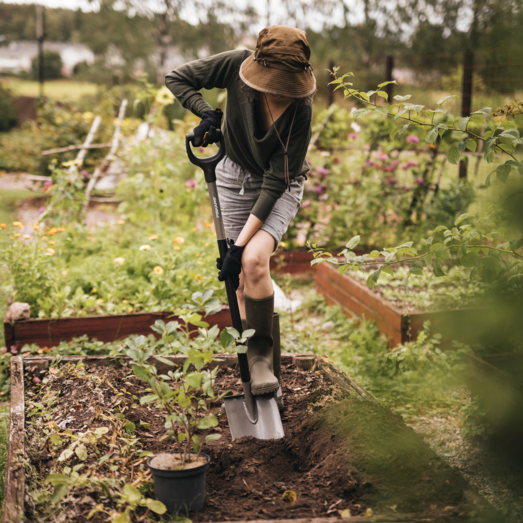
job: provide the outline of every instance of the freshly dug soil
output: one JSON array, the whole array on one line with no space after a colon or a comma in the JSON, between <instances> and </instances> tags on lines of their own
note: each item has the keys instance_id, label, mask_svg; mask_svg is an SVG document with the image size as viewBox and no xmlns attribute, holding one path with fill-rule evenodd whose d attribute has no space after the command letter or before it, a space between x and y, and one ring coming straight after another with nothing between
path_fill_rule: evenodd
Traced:
<instances>
[{"instance_id":1,"label":"freshly dug soil","mask_svg":"<svg viewBox=\"0 0 523 523\"><path fill-rule=\"evenodd\" d=\"M225 414L219 413L219 426L210 432L221 432L222 439L208 444L203 450L212 457L207 479L206 501L203 511L189 515L194 522L337 517L347 508L352 515L362 515L370 508L376 513L425 512L454 520L475 515L479 509L467 500L467 483L440 459L401 419L376 403L352 399L338 387L328 383L320 372L302 372L291 365L282 369L285 405L282 419L286 435L282 440L265 441L248 438L232 442ZM159 441L165 433L163 413L150 405L138 405L146 384L136 379L129 367L94 367L83 370L65 366L48 371L49 384L34 386L31 374L26 378L26 451L32 467L26 487L26 515L29 521L56 521L95 522L108 521L117 508L118 494L111 501L104 491L87 485L71 488L56 509L48 501L52 489L44 483L48 474L62 472L64 465L71 467L85 463L79 474L91 471L91 478L114 478L123 484L132 483L148 497L154 497L151 476L140 453L143 449L157 454L177 451L172 439ZM63 464L57 458L67 445L57 448L50 444L48 436L51 429L62 436L64 430L76 434L101 427L109 427L109 432L97 441L98 454L87 444L87 459L81 462L75 453ZM217 391L242 392L237 369L221 369L217 378ZM285 491L294 491L297 499L295 503L282 500ZM102 503L107 513L97 512L87 519L90 511ZM124 431L129 421L134 424L134 432ZM131 449L123 441L137 438ZM145 521L162 519L150 514ZM143 515L145 510L140 508L136 515Z\"/></svg>"}]
</instances>

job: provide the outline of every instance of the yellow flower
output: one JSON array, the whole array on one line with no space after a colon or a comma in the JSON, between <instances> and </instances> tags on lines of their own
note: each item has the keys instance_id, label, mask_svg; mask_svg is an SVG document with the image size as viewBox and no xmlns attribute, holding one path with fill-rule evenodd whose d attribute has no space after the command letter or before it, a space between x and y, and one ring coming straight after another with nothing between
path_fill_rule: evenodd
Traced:
<instances>
[{"instance_id":1,"label":"yellow flower","mask_svg":"<svg viewBox=\"0 0 523 523\"><path fill-rule=\"evenodd\" d=\"M123 220L119 220L118 219L117 224L121 225L125 224L125 221Z\"/></svg>"},{"instance_id":2,"label":"yellow flower","mask_svg":"<svg viewBox=\"0 0 523 523\"><path fill-rule=\"evenodd\" d=\"M162 267L160 266L155 266L153 270L155 274L160 275L164 274L162 273L164 272Z\"/></svg>"},{"instance_id":3,"label":"yellow flower","mask_svg":"<svg viewBox=\"0 0 523 523\"><path fill-rule=\"evenodd\" d=\"M194 276L194 280L197 281L198 281L198 280L200 276L200 274L199 276L198 274Z\"/></svg>"},{"instance_id":4,"label":"yellow flower","mask_svg":"<svg viewBox=\"0 0 523 523\"><path fill-rule=\"evenodd\" d=\"M91 293L95 294L96 292L97 294L97 288L93 288L95 289L92 289Z\"/></svg>"},{"instance_id":5,"label":"yellow flower","mask_svg":"<svg viewBox=\"0 0 523 523\"><path fill-rule=\"evenodd\" d=\"M180 246L176 246L178 245L174 246L173 245L173 250L178 251L181 249Z\"/></svg>"},{"instance_id":6,"label":"yellow flower","mask_svg":"<svg viewBox=\"0 0 523 523\"><path fill-rule=\"evenodd\" d=\"M48 256L53 256L55 253L54 249L48 248L46 254Z\"/></svg>"},{"instance_id":7,"label":"yellow flower","mask_svg":"<svg viewBox=\"0 0 523 523\"><path fill-rule=\"evenodd\" d=\"M156 100L155 100L158 104L165 105L169 105L173 103L174 101L174 96L171 92L166 86L162 86L158 91L157 93Z\"/></svg>"},{"instance_id":8,"label":"yellow flower","mask_svg":"<svg viewBox=\"0 0 523 523\"><path fill-rule=\"evenodd\" d=\"M185 240L181 237L176 237L174 240L173 238L173 242L180 243L184 243Z\"/></svg>"},{"instance_id":9,"label":"yellow flower","mask_svg":"<svg viewBox=\"0 0 523 523\"><path fill-rule=\"evenodd\" d=\"M48 240L47 236L45 236L41 239L43 239L43 241L47 242Z\"/></svg>"},{"instance_id":10,"label":"yellow flower","mask_svg":"<svg viewBox=\"0 0 523 523\"><path fill-rule=\"evenodd\" d=\"M158 235L153 235L149 237L148 240L153 241L157 239L158 239Z\"/></svg>"},{"instance_id":11,"label":"yellow flower","mask_svg":"<svg viewBox=\"0 0 523 523\"><path fill-rule=\"evenodd\" d=\"M91 112L85 112L82 114L82 118L87 122L90 123L94 118L94 114Z\"/></svg>"},{"instance_id":12,"label":"yellow flower","mask_svg":"<svg viewBox=\"0 0 523 523\"><path fill-rule=\"evenodd\" d=\"M202 263L199 259L197 262L198 265L202 265Z\"/></svg>"},{"instance_id":13,"label":"yellow flower","mask_svg":"<svg viewBox=\"0 0 523 523\"><path fill-rule=\"evenodd\" d=\"M148 245L144 245L140 246L139 250L141 251L145 251L150 250L150 246Z\"/></svg>"},{"instance_id":14,"label":"yellow flower","mask_svg":"<svg viewBox=\"0 0 523 523\"><path fill-rule=\"evenodd\" d=\"M205 247L207 247L211 244L207 243L206 242Z\"/></svg>"},{"instance_id":15,"label":"yellow flower","mask_svg":"<svg viewBox=\"0 0 523 523\"><path fill-rule=\"evenodd\" d=\"M98 300L97 298L96 303L104 303L105 300L101 298L99 299Z\"/></svg>"},{"instance_id":16,"label":"yellow flower","mask_svg":"<svg viewBox=\"0 0 523 523\"><path fill-rule=\"evenodd\" d=\"M200 276L200 281L203 282L204 281L204 277L202 276Z\"/></svg>"},{"instance_id":17,"label":"yellow flower","mask_svg":"<svg viewBox=\"0 0 523 523\"><path fill-rule=\"evenodd\" d=\"M23 224L19 221L14 221L12 225L15 226L20 227L18 228L23 228Z\"/></svg>"},{"instance_id":18,"label":"yellow flower","mask_svg":"<svg viewBox=\"0 0 523 523\"><path fill-rule=\"evenodd\" d=\"M17 238L21 236L21 234L20 233L16 233L14 236Z\"/></svg>"},{"instance_id":19,"label":"yellow flower","mask_svg":"<svg viewBox=\"0 0 523 523\"><path fill-rule=\"evenodd\" d=\"M40 227L39 226L38 224L35 224L33 227L36 232L38 232Z\"/></svg>"},{"instance_id":20,"label":"yellow flower","mask_svg":"<svg viewBox=\"0 0 523 523\"><path fill-rule=\"evenodd\" d=\"M40 247L40 250L42 251L45 249L42 247Z\"/></svg>"},{"instance_id":21,"label":"yellow flower","mask_svg":"<svg viewBox=\"0 0 523 523\"><path fill-rule=\"evenodd\" d=\"M127 304L129 303L129 301L124 299L123 301L122 299L122 303Z\"/></svg>"},{"instance_id":22,"label":"yellow flower","mask_svg":"<svg viewBox=\"0 0 523 523\"><path fill-rule=\"evenodd\" d=\"M196 254L195 257L198 258L200 257L200 254Z\"/></svg>"},{"instance_id":23,"label":"yellow flower","mask_svg":"<svg viewBox=\"0 0 523 523\"><path fill-rule=\"evenodd\" d=\"M280 244L282 247L286 247L287 244L285 242L281 242Z\"/></svg>"},{"instance_id":24,"label":"yellow flower","mask_svg":"<svg viewBox=\"0 0 523 523\"><path fill-rule=\"evenodd\" d=\"M52 241L49 241L49 245L50 245L54 246L56 243L53 239Z\"/></svg>"},{"instance_id":25,"label":"yellow flower","mask_svg":"<svg viewBox=\"0 0 523 523\"><path fill-rule=\"evenodd\" d=\"M118 257L113 260L115 264L120 264L120 265L124 263L125 259L122 257Z\"/></svg>"},{"instance_id":26,"label":"yellow flower","mask_svg":"<svg viewBox=\"0 0 523 523\"><path fill-rule=\"evenodd\" d=\"M30 239L30 236L28 235L24 235L23 238L26 239Z\"/></svg>"},{"instance_id":27,"label":"yellow flower","mask_svg":"<svg viewBox=\"0 0 523 523\"><path fill-rule=\"evenodd\" d=\"M60 227L55 230L58 232L65 232L65 228L61 227Z\"/></svg>"},{"instance_id":28,"label":"yellow flower","mask_svg":"<svg viewBox=\"0 0 523 523\"><path fill-rule=\"evenodd\" d=\"M56 235L57 229L55 228L51 229L47 232L47 234L53 236L51 235Z\"/></svg>"},{"instance_id":29,"label":"yellow flower","mask_svg":"<svg viewBox=\"0 0 523 523\"><path fill-rule=\"evenodd\" d=\"M209 228L212 227L213 224L210 222L205 222L205 226Z\"/></svg>"},{"instance_id":30,"label":"yellow flower","mask_svg":"<svg viewBox=\"0 0 523 523\"><path fill-rule=\"evenodd\" d=\"M0 228L6 228L7 226L7 224L3 223L1 223L0 226Z\"/></svg>"}]
</instances>

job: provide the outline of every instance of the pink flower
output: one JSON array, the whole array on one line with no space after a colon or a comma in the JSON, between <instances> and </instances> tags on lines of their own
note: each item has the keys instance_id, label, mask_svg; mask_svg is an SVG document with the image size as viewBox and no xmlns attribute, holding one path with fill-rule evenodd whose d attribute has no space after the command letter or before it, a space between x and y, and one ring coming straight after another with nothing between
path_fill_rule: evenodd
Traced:
<instances>
[{"instance_id":1,"label":"pink flower","mask_svg":"<svg viewBox=\"0 0 523 523\"><path fill-rule=\"evenodd\" d=\"M3 347L0 351L0 355L2 355L6 354L7 350L7 347Z\"/></svg>"},{"instance_id":2,"label":"pink flower","mask_svg":"<svg viewBox=\"0 0 523 523\"><path fill-rule=\"evenodd\" d=\"M349 133L348 135L348 139L352 140L356 140L358 137L358 133L352 132L354 133Z\"/></svg>"},{"instance_id":3,"label":"pink flower","mask_svg":"<svg viewBox=\"0 0 523 523\"><path fill-rule=\"evenodd\" d=\"M199 147L198 151L201 153L205 152L205 148L201 147Z\"/></svg>"},{"instance_id":4,"label":"pink flower","mask_svg":"<svg viewBox=\"0 0 523 523\"><path fill-rule=\"evenodd\" d=\"M415 183L418 185L423 185L425 182L425 180L421 177L415 179Z\"/></svg>"},{"instance_id":5,"label":"pink flower","mask_svg":"<svg viewBox=\"0 0 523 523\"><path fill-rule=\"evenodd\" d=\"M389 156L385 153L381 153L378 155L378 159L383 162L389 161Z\"/></svg>"},{"instance_id":6,"label":"pink flower","mask_svg":"<svg viewBox=\"0 0 523 523\"><path fill-rule=\"evenodd\" d=\"M365 162L364 167L366 168L368 168L372 167L372 163L370 162Z\"/></svg>"},{"instance_id":7,"label":"pink flower","mask_svg":"<svg viewBox=\"0 0 523 523\"><path fill-rule=\"evenodd\" d=\"M53 184L54 183L50 180L46 180L48 181L45 181L43 187L45 193Z\"/></svg>"},{"instance_id":8,"label":"pink flower","mask_svg":"<svg viewBox=\"0 0 523 523\"><path fill-rule=\"evenodd\" d=\"M18 351L15 345L12 345L10 348L10 353L13 354L17 354L18 352Z\"/></svg>"},{"instance_id":9,"label":"pink flower","mask_svg":"<svg viewBox=\"0 0 523 523\"><path fill-rule=\"evenodd\" d=\"M304 201L303 201L301 205L302 208L306 208L310 206L311 204L310 200L308 199Z\"/></svg>"},{"instance_id":10,"label":"pink flower","mask_svg":"<svg viewBox=\"0 0 523 523\"><path fill-rule=\"evenodd\" d=\"M44 206L40 206L38 212L39 210L39 214L42 214L46 210Z\"/></svg>"},{"instance_id":11,"label":"pink flower","mask_svg":"<svg viewBox=\"0 0 523 523\"><path fill-rule=\"evenodd\" d=\"M334 164L339 164L340 162L340 160L336 155L332 160Z\"/></svg>"},{"instance_id":12,"label":"pink flower","mask_svg":"<svg viewBox=\"0 0 523 523\"><path fill-rule=\"evenodd\" d=\"M407 163L409 163L411 167L418 167L419 165L419 163L415 161L410 161Z\"/></svg>"},{"instance_id":13,"label":"pink flower","mask_svg":"<svg viewBox=\"0 0 523 523\"><path fill-rule=\"evenodd\" d=\"M191 178L192 179L187 180L186 185L185 183L186 188L193 190L194 190L197 188L197 184L196 180Z\"/></svg>"},{"instance_id":14,"label":"pink flower","mask_svg":"<svg viewBox=\"0 0 523 523\"><path fill-rule=\"evenodd\" d=\"M411 187L407 185L405 186L404 187L404 188L406 191L410 191L411 189Z\"/></svg>"},{"instance_id":15,"label":"pink flower","mask_svg":"<svg viewBox=\"0 0 523 523\"><path fill-rule=\"evenodd\" d=\"M317 168L316 169L316 173L317 173L324 177L327 177L329 173L328 172L325 168L319 167Z\"/></svg>"},{"instance_id":16,"label":"pink flower","mask_svg":"<svg viewBox=\"0 0 523 523\"><path fill-rule=\"evenodd\" d=\"M391 166L383 166L382 169L385 172L394 172L396 170L397 166L393 165L389 165Z\"/></svg>"},{"instance_id":17,"label":"pink flower","mask_svg":"<svg viewBox=\"0 0 523 523\"><path fill-rule=\"evenodd\" d=\"M407 142L413 144L419 144L420 142L420 138L415 135L408 135L406 139Z\"/></svg>"},{"instance_id":18,"label":"pink flower","mask_svg":"<svg viewBox=\"0 0 523 523\"><path fill-rule=\"evenodd\" d=\"M306 160L310 167L311 165L312 167L312 162L308 159L306 159Z\"/></svg>"},{"instance_id":19,"label":"pink flower","mask_svg":"<svg viewBox=\"0 0 523 523\"><path fill-rule=\"evenodd\" d=\"M395 178L386 178L386 180L389 184L393 185L397 183L399 181Z\"/></svg>"},{"instance_id":20,"label":"pink flower","mask_svg":"<svg viewBox=\"0 0 523 523\"><path fill-rule=\"evenodd\" d=\"M355 182L356 184L358 180L356 178L352 177L350 178L350 182L354 184Z\"/></svg>"},{"instance_id":21,"label":"pink flower","mask_svg":"<svg viewBox=\"0 0 523 523\"><path fill-rule=\"evenodd\" d=\"M392 160L391 163L392 166L398 166L401 162L398 160Z\"/></svg>"}]
</instances>

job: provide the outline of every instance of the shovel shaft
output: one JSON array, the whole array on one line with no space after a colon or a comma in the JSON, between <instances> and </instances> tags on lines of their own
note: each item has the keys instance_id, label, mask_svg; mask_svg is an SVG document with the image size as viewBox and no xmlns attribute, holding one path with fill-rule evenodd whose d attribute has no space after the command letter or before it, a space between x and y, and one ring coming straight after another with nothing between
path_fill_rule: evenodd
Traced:
<instances>
[{"instance_id":1,"label":"shovel shaft","mask_svg":"<svg viewBox=\"0 0 523 523\"><path fill-rule=\"evenodd\" d=\"M197 158L190 147L195 135L191 133L186 136L186 146L188 157L193 164L203 169L206 181L213 214L213 218L215 227L220 258L224 260L228 249L219 199L216 184L216 179L215 170L217 165L226 153L223 144L223 137L220 141L219 150L217 154L207 158ZM231 317L233 327L241 334L243 329L241 319L235 288L231 277L228 277L225 282L227 296ZM238 358L242 383L250 382L250 374L248 364L247 355L238 353Z\"/></svg>"}]
</instances>

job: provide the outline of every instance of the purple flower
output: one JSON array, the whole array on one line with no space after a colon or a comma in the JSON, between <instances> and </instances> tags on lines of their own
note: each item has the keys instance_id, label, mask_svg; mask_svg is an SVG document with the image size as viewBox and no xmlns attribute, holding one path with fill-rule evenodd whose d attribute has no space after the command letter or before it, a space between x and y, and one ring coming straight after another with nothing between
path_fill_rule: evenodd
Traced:
<instances>
[{"instance_id":1,"label":"purple flower","mask_svg":"<svg viewBox=\"0 0 523 523\"><path fill-rule=\"evenodd\" d=\"M317 173L324 177L327 177L329 173L328 172L325 168L319 167L317 168L316 169L316 173Z\"/></svg>"},{"instance_id":2,"label":"purple flower","mask_svg":"<svg viewBox=\"0 0 523 523\"><path fill-rule=\"evenodd\" d=\"M415 183L418 185L423 185L425 182L425 180L421 177L415 179Z\"/></svg>"},{"instance_id":3,"label":"purple flower","mask_svg":"<svg viewBox=\"0 0 523 523\"><path fill-rule=\"evenodd\" d=\"M306 160L309 166L312 166L312 162L308 159L306 157Z\"/></svg>"},{"instance_id":4,"label":"purple flower","mask_svg":"<svg viewBox=\"0 0 523 523\"><path fill-rule=\"evenodd\" d=\"M420 138L415 135L408 135L406 139L407 142L415 145L420 143Z\"/></svg>"},{"instance_id":5,"label":"purple flower","mask_svg":"<svg viewBox=\"0 0 523 523\"><path fill-rule=\"evenodd\" d=\"M339 164L340 162L340 160L336 155L332 160L334 164Z\"/></svg>"},{"instance_id":6,"label":"purple flower","mask_svg":"<svg viewBox=\"0 0 523 523\"><path fill-rule=\"evenodd\" d=\"M409 163L411 167L418 167L419 165L419 163L415 161L410 161L407 163Z\"/></svg>"},{"instance_id":7,"label":"purple flower","mask_svg":"<svg viewBox=\"0 0 523 523\"><path fill-rule=\"evenodd\" d=\"M358 133L352 132L354 133L349 133L348 135L348 139L352 140L356 140L358 137Z\"/></svg>"},{"instance_id":8,"label":"purple flower","mask_svg":"<svg viewBox=\"0 0 523 523\"><path fill-rule=\"evenodd\" d=\"M46 210L44 206L39 207L39 211L38 209L39 214L42 214Z\"/></svg>"},{"instance_id":9,"label":"purple flower","mask_svg":"<svg viewBox=\"0 0 523 523\"><path fill-rule=\"evenodd\" d=\"M379 153L378 158L380 161L384 162L389 161L389 156L385 153Z\"/></svg>"},{"instance_id":10,"label":"purple flower","mask_svg":"<svg viewBox=\"0 0 523 523\"><path fill-rule=\"evenodd\" d=\"M365 162L364 166L365 168L369 168L373 166L371 162Z\"/></svg>"},{"instance_id":11,"label":"purple flower","mask_svg":"<svg viewBox=\"0 0 523 523\"><path fill-rule=\"evenodd\" d=\"M391 166L383 166L382 169L385 172L394 172L396 170L397 166L393 165L389 165Z\"/></svg>"},{"instance_id":12,"label":"purple flower","mask_svg":"<svg viewBox=\"0 0 523 523\"><path fill-rule=\"evenodd\" d=\"M304 201L303 201L301 205L302 208L306 208L310 206L311 204L310 200L308 199Z\"/></svg>"},{"instance_id":13,"label":"purple flower","mask_svg":"<svg viewBox=\"0 0 523 523\"><path fill-rule=\"evenodd\" d=\"M186 188L193 190L194 190L197 188L197 184L196 180L191 178L192 179L187 180L186 185L185 183Z\"/></svg>"},{"instance_id":14,"label":"purple flower","mask_svg":"<svg viewBox=\"0 0 523 523\"><path fill-rule=\"evenodd\" d=\"M392 166L398 166L401 162L398 160L392 160L391 163Z\"/></svg>"},{"instance_id":15,"label":"purple flower","mask_svg":"<svg viewBox=\"0 0 523 523\"><path fill-rule=\"evenodd\" d=\"M396 184L399 181L395 178L386 178L387 183L391 184L392 185Z\"/></svg>"}]
</instances>

